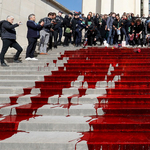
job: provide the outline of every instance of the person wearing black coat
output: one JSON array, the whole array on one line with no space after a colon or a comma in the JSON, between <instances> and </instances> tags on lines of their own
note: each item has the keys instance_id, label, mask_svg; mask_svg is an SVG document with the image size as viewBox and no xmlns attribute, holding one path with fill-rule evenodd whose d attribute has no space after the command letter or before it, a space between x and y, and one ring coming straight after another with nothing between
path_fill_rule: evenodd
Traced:
<instances>
[{"instance_id":1,"label":"person wearing black coat","mask_svg":"<svg viewBox=\"0 0 150 150\"><path fill-rule=\"evenodd\" d=\"M141 20L139 19L137 19L136 22L134 29L135 31L135 41L138 46L142 45L140 46L142 46L146 44L145 35L145 27Z\"/></svg>"},{"instance_id":2,"label":"person wearing black coat","mask_svg":"<svg viewBox=\"0 0 150 150\"><path fill-rule=\"evenodd\" d=\"M34 58L34 54L36 47L37 43L37 39L40 37L40 33L39 33L43 26L44 26L44 22L43 21L39 24L35 23L35 16L36 15L33 14L29 15L28 19L29 19L27 22L27 26L28 30L27 33L28 45L26 53L26 59L24 60L36 60L38 59Z\"/></svg>"},{"instance_id":3,"label":"person wearing black coat","mask_svg":"<svg viewBox=\"0 0 150 150\"><path fill-rule=\"evenodd\" d=\"M70 15L66 15L63 21L64 31L64 37L65 35L64 43L64 47L67 46L69 46L69 41L71 38L72 28L71 23L72 15L74 14L70 13L68 14Z\"/></svg>"},{"instance_id":4,"label":"person wearing black coat","mask_svg":"<svg viewBox=\"0 0 150 150\"><path fill-rule=\"evenodd\" d=\"M93 44L96 45L96 41L100 40L101 36L99 30L94 26L90 26L87 31L85 35L86 40L88 41L88 45L92 46Z\"/></svg>"},{"instance_id":5,"label":"person wearing black coat","mask_svg":"<svg viewBox=\"0 0 150 150\"><path fill-rule=\"evenodd\" d=\"M130 21L126 19L128 18L124 15L121 21L121 40L122 42L125 35L126 45L129 45L129 41L128 28L130 24Z\"/></svg>"},{"instance_id":6,"label":"person wearing black coat","mask_svg":"<svg viewBox=\"0 0 150 150\"><path fill-rule=\"evenodd\" d=\"M94 19L93 18L94 23L97 28L98 29L99 29L101 21L101 19L98 13L97 13Z\"/></svg>"},{"instance_id":7,"label":"person wearing black coat","mask_svg":"<svg viewBox=\"0 0 150 150\"><path fill-rule=\"evenodd\" d=\"M56 15L56 13L52 13L52 24L51 29L50 29L54 38L54 47L56 50L58 43L58 41L57 43L59 29L61 25L61 23L59 19ZM52 40L52 39L51 38L51 40Z\"/></svg>"},{"instance_id":8,"label":"person wearing black coat","mask_svg":"<svg viewBox=\"0 0 150 150\"><path fill-rule=\"evenodd\" d=\"M118 15L117 13L116 18L113 23L113 28L114 40L114 44L119 44L120 43L119 38L120 35L121 37L121 30L120 32L121 26L121 22L119 14Z\"/></svg>"},{"instance_id":9,"label":"person wearing black coat","mask_svg":"<svg viewBox=\"0 0 150 150\"><path fill-rule=\"evenodd\" d=\"M76 13L75 12L74 17L72 20L72 28L73 40L73 44L75 44L76 38L76 27L78 20L78 16L80 16Z\"/></svg>"},{"instance_id":10,"label":"person wearing black coat","mask_svg":"<svg viewBox=\"0 0 150 150\"><path fill-rule=\"evenodd\" d=\"M102 45L104 41L104 40L108 39L106 37L106 27L107 15L103 15L101 19L101 21L99 29L101 36L100 46L101 45Z\"/></svg>"},{"instance_id":11,"label":"person wearing black coat","mask_svg":"<svg viewBox=\"0 0 150 150\"><path fill-rule=\"evenodd\" d=\"M136 21L132 20L128 28L129 41L129 45L134 46L135 46L135 29L134 31L135 26L135 22Z\"/></svg>"},{"instance_id":12,"label":"person wearing black coat","mask_svg":"<svg viewBox=\"0 0 150 150\"><path fill-rule=\"evenodd\" d=\"M21 61L18 60L19 57L23 49L22 48L16 41L16 32L15 28L19 26L22 23L20 22L19 22L13 25L14 17L12 16L8 16L7 19L7 21L4 21L1 28L2 28L1 31L2 29L1 33L2 31L1 36L1 38L3 42L3 46L2 48L0 57L1 61L1 66L8 66L4 61L4 57L9 47L12 47L16 49L17 51L17 52L14 58L14 62L16 63L20 63Z\"/></svg>"},{"instance_id":13,"label":"person wearing black coat","mask_svg":"<svg viewBox=\"0 0 150 150\"><path fill-rule=\"evenodd\" d=\"M63 20L64 18L62 16L63 12L61 11L59 11L58 14L57 19L59 20L60 24L58 32L59 36L58 43L58 45L61 45L62 33L63 29L62 31L63 24Z\"/></svg>"},{"instance_id":14,"label":"person wearing black coat","mask_svg":"<svg viewBox=\"0 0 150 150\"><path fill-rule=\"evenodd\" d=\"M92 46L92 45L94 42L94 36L93 32L94 34L93 29L95 30L95 25L93 20L90 14L87 16L86 22L85 20L85 24L87 27L85 37L86 37L88 41L88 45Z\"/></svg>"}]
</instances>

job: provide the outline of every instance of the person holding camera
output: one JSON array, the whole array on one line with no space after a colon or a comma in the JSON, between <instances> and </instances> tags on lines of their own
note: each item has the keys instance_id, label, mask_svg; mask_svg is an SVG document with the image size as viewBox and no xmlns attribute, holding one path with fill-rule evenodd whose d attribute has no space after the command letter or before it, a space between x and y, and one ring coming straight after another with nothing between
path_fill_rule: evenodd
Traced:
<instances>
[{"instance_id":1,"label":"person holding camera","mask_svg":"<svg viewBox=\"0 0 150 150\"><path fill-rule=\"evenodd\" d=\"M4 62L4 57L9 47L12 47L16 49L17 51L16 55L14 57L14 63L21 63L20 59L19 61L18 59L23 49L22 48L17 42L16 39L16 32L15 28L19 26L20 24L21 26L21 22L19 22L13 25L14 17L12 16L8 16L7 19L7 21L5 21L2 23L1 30L1 37L3 44L1 52L1 57L0 55L1 62L1 66L5 67L9 66Z\"/></svg>"},{"instance_id":2,"label":"person holding camera","mask_svg":"<svg viewBox=\"0 0 150 150\"><path fill-rule=\"evenodd\" d=\"M48 13L48 17L47 17L41 20L44 21L44 25L42 30L40 32L40 54L47 54L47 46L49 42L50 36L51 36L50 33L50 29L52 25L53 21L52 23L51 14L53 13L49 12L51 13Z\"/></svg>"},{"instance_id":3,"label":"person holding camera","mask_svg":"<svg viewBox=\"0 0 150 150\"><path fill-rule=\"evenodd\" d=\"M42 28L43 28L44 24L43 20L40 24L37 24L35 21L36 19L34 14L30 14L28 18L27 25L28 31L27 33L28 45L26 53L26 59L24 60L39 60L35 58L34 59L34 54L36 47L37 43L37 39L40 37L40 33L39 33Z\"/></svg>"},{"instance_id":4,"label":"person holding camera","mask_svg":"<svg viewBox=\"0 0 150 150\"><path fill-rule=\"evenodd\" d=\"M51 31L54 38L54 48L56 49L57 48L57 44L58 34L59 28L61 24L61 23L57 17L56 18L56 13L52 13L52 25L50 29L50 31ZM52 41L49 42L52 43ZM51 40L52 40L52 39L51 38Z\"/></svg>"}]
</instances>

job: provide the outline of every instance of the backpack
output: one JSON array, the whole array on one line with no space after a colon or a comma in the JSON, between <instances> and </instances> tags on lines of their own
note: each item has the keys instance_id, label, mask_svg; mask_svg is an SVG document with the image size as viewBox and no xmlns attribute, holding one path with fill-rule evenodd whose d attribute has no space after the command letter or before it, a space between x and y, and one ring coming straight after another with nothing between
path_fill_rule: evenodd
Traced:
<instances>
[{"instance_id":1,"label":"backpack","mask_svg":"<svg viewBox=\"0 0 150 150\"><path fill-rule=\"evenodd\" d=\"M2 34L2 24L7 20L3 20L1 21L0 22L0 38Z\"/></svg>"}]
</instances>

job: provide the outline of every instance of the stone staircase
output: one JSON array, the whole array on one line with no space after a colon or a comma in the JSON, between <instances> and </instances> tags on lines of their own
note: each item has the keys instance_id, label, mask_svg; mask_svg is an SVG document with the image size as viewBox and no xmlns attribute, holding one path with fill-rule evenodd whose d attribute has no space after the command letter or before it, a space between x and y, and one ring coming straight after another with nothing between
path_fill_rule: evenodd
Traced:
<instances>
[{"instance_id":1,"label":"stone staircase","mask_svg":"<svg viewBox=\"0 0 150 150\"><path fill-rule=\"evenodd\" d=\"M61 48L51 51L48 55L38 56L39 61L25 61L21 64L16 64L10 63L10 68L0 68L0 150L49 150L124 150L150 150L150 136L150 85L149 81L150 79L149 70L150 62L149 49L141 49L142 53L136 53L131 49L123 48L119 49L115 48L104 48L90 47L86 49L82 49L78 50L72 47L67 48Z\"/></svg>"}]
</instances>

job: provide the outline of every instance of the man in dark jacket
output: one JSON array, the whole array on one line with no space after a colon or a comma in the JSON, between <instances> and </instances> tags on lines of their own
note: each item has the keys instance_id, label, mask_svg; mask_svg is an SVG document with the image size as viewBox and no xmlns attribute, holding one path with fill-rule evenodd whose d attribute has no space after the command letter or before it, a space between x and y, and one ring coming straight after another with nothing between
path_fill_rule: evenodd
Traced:
<instances>
[{"instance_id":1,"label":"man in dark jacket","mask_svg":"<svg viewBox=\"0 0 150 150\"><path fill-rule=\"evenodd\" d=\"M76 14L75 12L74 17L72 20L72 28L73 40L73 44L75 44L76 38L76 27L78 20L78 16L79 16L77 12Z\"/></svg>"},{"instance_id":2,"label":"man in dark jacket","mask_svg":"<svg viewBox=\"0 0 150 150\"><path fill-rule=\"evenodd\" d=\"M24 60L36 60L38 59L34 58L34 53L36 48L37 42L37 40L40 36L39 32L42 28L44 26L44 22L43 21L39 24L35 23L35 16L36 15L33 14L29 15L28 19L29 19L27 22L28 31L27 33L28 45L26 53L26 59Z\"/></svg>"},{"instance_id":3,"label":"man in dark jacket","mask_svg":"<svg viewBox=\"0 0 150 150\"><path fill-rule=\"evenodd\" d=\"M22 23L20 22L19 22L13 25L14 17L12 16L8 16L7 19L7 21L4 21L2 25L2 32L1 37L3 42L3 46L1 52L1 58L0 56L1 62L1 66L8 66L4 61L4 57L9 47L12 47L16 49L17 51L17 52L14 58L14 62L16 63L20 63L21 61L18 60L19 57L23 49L21 47L16 41L16 33L15 28L19 26Z\"/></svg>"},{"instance_id":4,"label":"man in dark jacket","mask_svg":"<svg viewBox=\"0 0 150 150\"><path fill-rule=\"evenodd\" d=\"M61 11L59 11L58 14L57 19L59 20L60 24L58 32L59 34L58 45L61 45L62 34L63 20L64 18L62 16L63 12Z\"/></svg>"}]
</instances>

